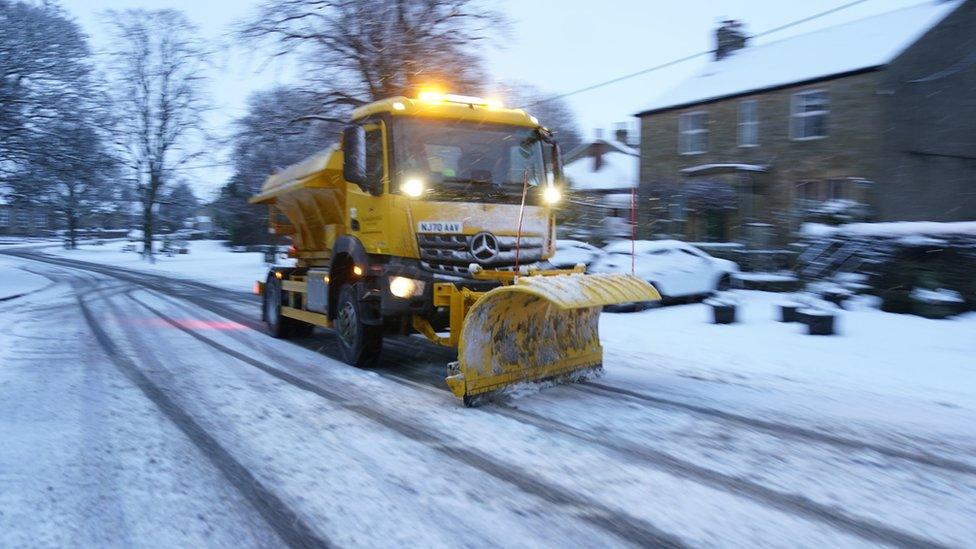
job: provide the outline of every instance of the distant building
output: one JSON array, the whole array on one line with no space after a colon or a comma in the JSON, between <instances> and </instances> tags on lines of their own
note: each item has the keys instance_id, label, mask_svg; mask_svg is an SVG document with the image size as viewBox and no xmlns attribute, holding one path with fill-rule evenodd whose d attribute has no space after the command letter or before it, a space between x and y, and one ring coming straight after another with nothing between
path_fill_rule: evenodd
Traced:
<instances>
[{"instance_id":1,"label":"distant building","mask_svg":"<svg viewBox=\"0 0 976 549\"><path fill-rule=\"evenodd\" d=\"M37 208L16 206L9 204L0 203L0 234L9 235L38 236L48 234L52 227L53 221L47 211Z\"/></svg>"},{"instance_id":2,"label":"distant building","mask_svg":"<svg viewBox=\"0 0 976 549\"><path fill-rule=\"evenodd\" d=\"M834 211L866 205L872 219L956 221L976 218L976 0L947 0L931 2L760 45L750 44L739 22L726 20L717 31L714 61L640 112L641 236L662 232L691 240L743 240L754 230L767 231L784 242L809 211Z\"/></svg>"},{"instance_id":3,"label":"distant building","mask_svg":"<svg viewBox=\"0 0 976 549\"><path fill-rule=\"evenodd\" d=\"M569 183L570 200L572 212L569 224L579 232L585 229L593 239L605 239L631 236L630 212L631 190L638 186L639 150L630 144L628 131L625 125L617 125L612 139L603 139L602 130L598 130L594 140L586 142L567 154L564 160L564 173Z\"/></svg>"}]
</instances>

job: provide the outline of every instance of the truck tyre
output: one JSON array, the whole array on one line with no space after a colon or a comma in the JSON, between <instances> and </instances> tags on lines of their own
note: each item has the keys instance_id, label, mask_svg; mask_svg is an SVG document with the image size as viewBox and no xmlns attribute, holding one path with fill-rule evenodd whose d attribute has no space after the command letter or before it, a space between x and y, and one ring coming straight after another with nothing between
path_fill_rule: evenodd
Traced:
<instances>
[{"instance_id":1,"label":"truck tyre","mask_svg":"<svg viewBox=\"0 0 976 549\"><path fill-rule=\"evenodd\" d=\"M357 296L356 286L346 283L341 287L336 308L336 317L333 323L339 342L339 347L344 361L348 364L358 367L365 367L374 363L379 356L382 346L382 326L367 325L362 322L363 314L363 308Z\"/></svg>"},{"instance_id":2,"label":"truck tyre","mask_svg":"<svg viewBox=\"0 0 976 549\"><path fill-rule=\"evenodd\" d=\"M281 288L281 281L272 274L268 278L264 288L263 303L263 316L268 328L268 332L272 337L286 339L310 333L312 325L282 315L281 312L283 292Z\"/></svg>"}]
</instances>

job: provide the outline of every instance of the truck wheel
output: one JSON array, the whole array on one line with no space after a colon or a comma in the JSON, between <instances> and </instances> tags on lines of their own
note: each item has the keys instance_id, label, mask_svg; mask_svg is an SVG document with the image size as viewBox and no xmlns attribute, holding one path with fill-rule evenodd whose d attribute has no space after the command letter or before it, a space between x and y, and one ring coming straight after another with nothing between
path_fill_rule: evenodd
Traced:
<instances>
[{"instance_id":1,"label":"truck wheel","mask_svg":"<svg viewBox=\"0 0 976 549\"><path fill-rule=\"evenodd\" d=\"M379 355L382 345L382 326L365 325L362 321L362 305L358 299L355 286L350 284L344 284L340 290L336 310L336 317L333 324L338 337L340 350L344 361L349 364L358 367L368 366L375 362Z\"/></svg>"},{"instance_id":2,"label":"truck wheel","mask_svg":"<svg viewBox=\"0 0 976 549\"><path fill-rule=\"evenodd\" d=\"M281 315L282 297L281 281L272 274L268 278L264 288L263 303L263 316L268 328L269 333L272 337L286 339L310 333L312 325Z\"/></svg>"}]
</instances>

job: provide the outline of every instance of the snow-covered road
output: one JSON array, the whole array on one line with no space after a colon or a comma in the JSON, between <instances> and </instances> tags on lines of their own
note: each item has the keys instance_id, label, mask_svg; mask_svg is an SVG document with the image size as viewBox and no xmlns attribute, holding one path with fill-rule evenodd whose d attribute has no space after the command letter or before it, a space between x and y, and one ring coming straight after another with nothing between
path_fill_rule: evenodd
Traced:
<instances>
[{"instance_id":1,"label":"snow-covered road","mask_svg":"<svg viewBox=\"0 0 976 549\"><path fill-rule=\"evenodd\" d=\"M976 536L976 434L969 431L976 414L958 395L946 395L946 407L911 398L915 421L885 421L856 410L855 399L871 399L872 410L900 405L891 392L862 393L798 378L772 388L762 375L722 379L692 352L684 364L658 369L641 362L665 360L660 354L639 355L631 345L607 343L607 376L590 382L530 391L504 403L464 410L443 386L444 365L452 355L415 338L391 338L376 370L357 370L336 361L333 337L324 331L296 343L271 339L261 331L257 301L243 294L196 283L16 250L2 259L54 283L0 305L0 546L521 546L935 546L967 546Z\"/></svg>"}]
</instances>

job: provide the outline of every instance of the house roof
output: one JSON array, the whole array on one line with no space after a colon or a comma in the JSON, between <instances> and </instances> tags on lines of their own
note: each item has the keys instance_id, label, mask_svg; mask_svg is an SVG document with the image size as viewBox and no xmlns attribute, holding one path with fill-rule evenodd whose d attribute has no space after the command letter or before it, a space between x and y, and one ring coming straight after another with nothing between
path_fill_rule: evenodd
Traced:
<instances>
[{"instance_id":1,"label":"house roof","mask_svg":"<svg viewBox=\"0 0 976 549\"><path fill-rule=\"evenodd\" d=\"M709 62L701 71L658 98L639 112L640 116L735 96L847 74L876 69L891 62L961 4L964 0L930 0L922 4L763 44L747 46L720 60Z\"/></svg>"},{"instance_id":2,"label":"house roof","mask_svg":"<svg viewBox=\"0 0 976 549\"><path fill-rule=\"evenodd\" d=\"M606 139L599 137L593 140L585 142L577 146L567 153L565 158L568 162L572 162L586 154L591 146L596 143L602 143L606 145L611 152L615 151L635 156L639 156L639 152L636 148L615 139Z\"/></svg>"},{"instance_id":3,"label":"house roof","mask_svg":"<svg viewBox=\"0 0 976 549\"><path fill-rule=\"evenodd\" d=\"M622 152L612 149L607 152L603 153L601 166L599 170L594 171L595 162L593 157L585 156L568 163L564 167L564 173L570 182L570 188L574 190L591 191L602 191L616 189L625 189L635 187L638 181L639 157L635 154Z\"/></svg>"}]
</instances>

